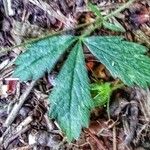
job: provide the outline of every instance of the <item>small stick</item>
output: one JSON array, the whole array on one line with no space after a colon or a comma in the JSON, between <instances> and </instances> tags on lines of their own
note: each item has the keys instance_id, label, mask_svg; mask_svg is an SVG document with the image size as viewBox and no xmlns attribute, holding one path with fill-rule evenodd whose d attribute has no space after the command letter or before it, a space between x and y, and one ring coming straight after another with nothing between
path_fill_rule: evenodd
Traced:
<instances>
[{"instance_id":1,"label":"small stick","mask_svg":"<svg viewBox=\"0 0 150 150\"><path fill-rule=\"evenodd\" d=\"M32 149L34 145L29 145L25 146L16 148L11 149L13 150L27 150Z\"/></svg>"},{"instance_id":2,"label":"small stick","mask_svg":"<svg viewBox=\"0 0 150 150\"><path fill-rule=\"evenodd\" d=\"M94 20L94 21L78 25L77 27L67 29L52 33L49 33L45 35L40 37L41 38L36 38L31 40L31 39L25 42L18 45L16 45L10 48L4 49L6 48L1 48L0 53L1 55L1 53L5 53L15 48L22 47L20 46L25 46L27 44L31 44L29 43L35 42L40 40L45 39L52 36L61 34L67 31L79 29L93 24L97 22L99 19L98 20ZM106 20L114 16L122 11L126 8L127 8L135 1L137 0L131 0L129 1L120 8L120 6L118 9L104 17L105 21ZM35 0L28 0L32 3L38 6L38 7L42 5L38 5L35 3L39 1ZM58 17L57 19L59 20ZM57 12L58 14L58 11ZM60 17L60 14L59 15ZM62 20L61 21L62 23ZM65 23L66 25L66 22Z\"/></svg>"},{"instance_id":3,"label":"small stick","mask_svg":"<svg viewBox=\"0 0 150 150\"><path fill-rule=\"evenodd\" d=\"M27 126L25 127L14 135L10 138L4 142L4 148L5 146L6 150L9 145L9 143L10 143L14 140L20 135L23 133L25 133L30 127L31 126Z\"/></svg>"},{"instance_id":4,"label":"small stick","mask_svg":"<svg viewBox=\"0 0 150 150\"><path fill-rule=\"evenodd\" d=\"M34 145L28 145L26 146L21 147L10 149L13 150L27 150L32 149Z\"/></svg>"},{"instance_id":5,"label":"small stick","mask_svg":"<svg viewBox=\"0 0 150 150\"><path fill-rule=\"evenodd\" d=\"M2 145L4 138L9 132L10 131L10 127L8 127L0 138L0 145Z\"/></svg>"},{"instance_id":6,"label":"small stick","mask_svg":"<svg viewBox=\"0 0 150 150\"><path fill-rule=\"evenodd\" d=\"M45 114L44 117L49 131L55 130L54 129L54 124L49 118L47 114Z\"/></svg>"},{"instance_id":7,"label":"small stick","mask_svg":"<svg viewBox=\"0 0 150 150\"><path fill-rule=\"evenodd\" d=\"M7 16L10 16L14 15L14 12L11 6L11 2L12 4L11 0L3 0L3 2L5 13Z\"/></svg>"},{"instance_id":8,"label":"small stick","mask_svg":"<svg viewBox=\"0 0 150 150\"><path fill-rule=\"evenodd\" d=\"M113 150L117 150L117 146L116 133L116 127L114 125L113 130Z\"/></svg>"},{"instance_id":9,"label":"small stick","mask_svg":"<svg viewBox=\"0 0 150 150\"><path fill-rule=\"evenodd\" d=\"M25 127L30 124L33 120L32 116L29 116L19 124L17 128L16 127L17 132L19 132Z\"/></svg>"},{"instance_id":10,"label":"small stick","mask_svg":"<svg viewBox=\"0 0 150 150\"><path fill-rule=\"evenodd\" d=\"M95 135L91 133L89 129L85 129L85 130L91 137L97 144L98 149L101 150L106 150L104 146L103 146L99 140Z\"/></svg>"},{"instance_id":11,"label":"small stick","mask_svg":"<svg viewBox=\"0 0 150 150\"><path fill-rule=\"evenodd\" d=\"M3 125L5 127L9 127L12 123L16 117L18 112L22 106L26 99L33 87L36 82L37 81L32 81L31 83L26 90L20 97L19 102L15 104L12 110L8 116L6 120Z\"/></svg>"},{"instance_id":12,"label":"small stick","mask_svg":"<svg viewBox=\"0 0 150 150\"><path fill-rule=\"evenodd\" d=\"M22 131L21 130L30 124L33 120L32 116L28 116L27 118L20 123L16 129L17 134L18 133ZM0 146L2 144L5 136L9 133L10 129L10 127L8 127L1 137L0 140Z\"/></svg>"}]
</instances>

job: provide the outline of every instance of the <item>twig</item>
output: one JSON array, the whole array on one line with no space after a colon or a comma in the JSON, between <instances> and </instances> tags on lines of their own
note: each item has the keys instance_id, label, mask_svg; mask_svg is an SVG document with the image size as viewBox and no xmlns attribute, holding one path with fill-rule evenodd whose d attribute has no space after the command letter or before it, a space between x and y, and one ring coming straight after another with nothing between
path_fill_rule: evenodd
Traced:
<instances>
[{"instance_id":1,"label":"twig","mask_svg":"<svg viewBox=\"0 0 150 150\"><path fill-rule=\"evenodd\" d=\"M97 144L98 149L101 150L105 150L105 148L101 143L97 137L93 134L91 132L89 129L85 129L85 130L91 137Z\"/></svg>"},{"instance_id":2,"label":"twig","mask_svg":"<svg viewBox=\"0 0 150 150\"><path fill-rule=\"evenodd\" d=\"M113 150L117 150L117 146L116 135L116 127L114 125L113 130Z\"/></svg>"},{"instance_id":3,"label":"twig","mask_svg":"<svg viewBox=\"0 0 150 150\"><path fill-rule=\"evenodd\" d=\"M4 138L9 132L10 131L10 127L8 128L7 128L0 138L0 145L2 145Z\"/></svg>"},{"instance_id":4,"label":"twig","mask_svg":"<svg viewBox=\"0 0 150 150\"><path fill-rule=\"evenodd\" d=\"M21 96L18 103L15 104L12 110L6 120L3 126L5 127L9 127L16 117L18 112L22 106L26 99L33 87L36 82L37 81L32 81L31 83L26 90Z\"/></svg>"},{"instance_id":5,"label":"twig","mask_svg":"<svg viewBox=\"0 0 150 150\"><path fill-rule=\"evenodd\" d=\"M44 116L47 126L49 131L52 131L54 128L54 124L48 117L47 112Z\"/></svg>"},{"instance_id":6,"label":"twig","mask_svg":"<svg viewBox=\"0 0 150 150\"><path fill-rule=\"evenodd\" d=\"M16 131L19 132L25 127L30 124L33 120L32 116L29 116L25 119L17 126Z\"/></svg>"},{"instance_id":7,"label":"twig","mask_svg":"<svg viewBox=\"0 0 150 150\"><path fill-rule=\"evenodd\" d=\"M28 145L26 146L21 147L10 149L13 150L27 150L32 149L34 145Z\"/></svg>"},{"instance_id":8,"label":"twig","mask_svg":"<svg viewBox=\"0 0 150 150\"><path fill-rule=\"evenodd\" d=\"M51 32L40 37L28 40L27 41L22 43L18 45L13 46L9 48L4 48L0 49L0 54L6 52L7 52L15 48L23 47L24 46L28 44L30 44L34 42L36 42L40 40L48 38L54 36L62 34L68 31L75 30L85 27L89 25L90 25L96 21L93 21L93 22L81 24L74 28L67 29L58 31L56 32Z\"/></svg>"},{"instance_id":9,"label":"twig","mask_svg":"<svg viewBox=\"0 0 150 150\"><path fill-rule=\"evenodd\" d=\"M65 30L57 31L59 32L50 33L46 35L42 36L39 38L37 38L30 40L27 41L18 45L16 45L10 48L6 49L4 49L4 48L0 50L0 54L1 53L7 52L15 48L21 47L22 46L26 46L24 45L29 44L35 42L36 42L43 39L56 35L58 35L70 30L74 30L82 28L93 24L97 22L99 22L99 18L95 20L89 23L90 22L82 24L74 28ZM129 6L135 1L137 0L131 0L125 4L117 9L117 10L104 17L105 21L106 20L114 16L115 16L120 12ZM91 30L88 34L90 33L95 29L101 26L96 25L98 26L94 27L95 28ZM29 0L32 1L34 0ZM85 35L87 35L86 33Z\"/></svg>"},{"instance_id":10,"label":"twig","mask_svg":"<svg viewBox=\"0 0 150 150\"><path fill-rule=\"evenodd\" d=\"M10 138L4 142L4 146L7 150L7 148L9 144L10 143L20 135L25 132L31 127L29 126L27 126L21 130L14 135Z\"/></svg>"},{"instance_id":11,"label":"twig","mask_svg":"<svg viewBox=\"0 0 150 150\"><path fill-rule=\"evenodd\" d=\"M111 16L115 16L122 11L130 6L132 3L136 1L137 0L129 0L128 2L121 6L117 9L108 15L103 18L106 20L108 20L106 19L113 17Z\"/></svg>"},{"instance_id":12,"label":"twig","mask_svg":"<svg viewBox=\"0 0 150 150\"><path fill-rule=\"evenodd\" d=\"M111 13L105 16L106 17L100 17L102 16L97 17L97 18L94 23L95 23L95 26L91 27L89 30L85 30L84 34L81 36L81 39L85 37L86 36L90 35L93 31L96 31L94 30L102 26L103 21L105 20L105 21L109 19L110 18L114 17L115 16L122 11L128 7L135 1L137 0L129 0L128 2L121 6L117 9ZM93 24L92 22L91 25Z\"/></svg>"},{"instance_id":13,"label":"twig","mask_svg":"<svg viewBox=\"0 0 150 150\"><path fill-rule=\"evenodd\" d=\"M144 131L145 132L149 125L149 123L146 123L146 124L142 125L141 129L137 133L136 143L139 143L140 140L142 136L142 132ZM145 131L144 130L145 130Z\"/></svg>"},{"instance_id":14,"label":"twig","mask_svg":"<svg viewBox=\"0 0 150 150\"><path fill-rule=\"evenodd\" d=\"M14 12L11 6L12 3L11 0L3 0L3 2L5 13L7 16L11 16L14 15Z\"/></svg>"},{"instance_id":15,"label":"twig","mask_svg":"<svg viewBox=\"0 0 150 150\"><path fill-rule=\"evenodd\" d=\"M14 136L13 136L10 138L5 142L4 143L5 146L7 147L9 143L19 136L19 135L27 130L29 129L27 128L31 127L29 125L33 120L32 116L28 116L27 118L20 123L16 129ZM5 135L6 137L6 133L4 134L3 135L1 139L1 144L2 144L4 137ZM6 130L7 132L7 135L9 131L7 131L7 130L10 128L6 128L8 129Z\"/></svg>"}]
</instances>

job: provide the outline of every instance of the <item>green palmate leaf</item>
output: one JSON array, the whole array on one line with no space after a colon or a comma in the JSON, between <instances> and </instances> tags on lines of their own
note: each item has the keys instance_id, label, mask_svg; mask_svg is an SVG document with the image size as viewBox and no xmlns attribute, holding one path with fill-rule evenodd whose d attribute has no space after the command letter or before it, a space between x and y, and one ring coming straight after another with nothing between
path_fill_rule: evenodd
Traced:
<instances>
[{"instance_id":1,"label":"green palmate leaf","mask_svg":"<svg viewBox=\"0 0 150 150\"><path fill-rule=\"evenodd\" d=\"M84 57L82 49L81 43L77 43L71 52L61 71L56 80L56 85L53 90L49 97L51 106L50 109L50 116L51 116L56 119L56 120L60 126L63 131L67 136L70 141L79 137L81 130L82 127L87 127L88 125L90 113L90 109L92 108L92 102L90 92L90 88L89 86L87 72L85 66Z\"/></svg>"},{"instance_id":2,"label":"green palmate leaf","mask_svg":"<svg viewBox=\"0 0 150 150\"><path fill-rule=\"evenodd\" d=\"M93 36L91 37L86 37L84 41L86 45L93 54L95 56L103 63L114 77L117 77L121 79L124 83L130 86L135 84L142 87L147 87L150 83L150 58L147 56L143 54L145 54L147 50L145 47L135 43L131 42L123 41L122 37L108 36L101 37L99 36Z\"/></svg>"},{"instance_id":3,"label":"green palmate leaf","mask_svg":"<svg viewBox=\"0 0 150 150\"><path fill-rule=\"evenodd\" d=\"M52 69L59 58L69 46L75 39L75 38L69 35L64 35L66 36L55 36L44 39L30 44L31 45L27 45L27 50L21 55L19 57L16 61L15 64L18 66L13 75L16 77L17 77L24 81L31 79L37 79L43 76L46 70L47 71L51 71L51 69Z\"/></svg>"},{"instance_id":4,"label":"green palmate leaf","mask_svg":"<svg viewBox=\"0 0 150 150\"><path fill-rule=\"evenodd\" d=\"M93 99L95 108L96 107L103 106L105 104L110 100L110 97L113 90L110 83L95 83L91 84L91 92Z\"/></svg>"}]
</instances>

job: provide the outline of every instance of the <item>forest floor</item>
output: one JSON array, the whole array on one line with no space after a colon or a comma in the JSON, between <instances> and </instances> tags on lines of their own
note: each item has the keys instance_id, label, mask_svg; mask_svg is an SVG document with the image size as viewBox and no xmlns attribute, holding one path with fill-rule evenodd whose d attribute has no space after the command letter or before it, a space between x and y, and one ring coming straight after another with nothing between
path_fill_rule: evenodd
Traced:
<instances>
[{"instance_id":1,"label":"forest floor","mask_svg":"<svg viewBox=\"0 0 150 150\"><path fill-rule=\"evenodd\" d=\"M59 69L53 70L51 74L47 73L44 77L35 82L34 81L22 82L11 77L15 67L14 62L19 55L24 51L23 47L10 48L28 40L39 37L48 33L51 33L70 28L74 28L83 23L87 23L94 19L94 15L87 7L87 0L18 0L6 1L0 0L0 45L1 49L0 54L0 149L3 150L58 150L56 149L65 150L118 150L150 150L150 93L149 89L144 90L137 87L124 87L115 91L111 96L109 109L110 117L108 117L106 107L96 107L91 113L90 123L89 128L83 129L80 138L70 143L68 143L65 136L61 131L55 120L51 120L47 114L47 105L48 94L52 88L55 77L58 73ZM115 24L121 24L125 31L124 33L116 32L102 28L98 29L92 34L99 35L120 35L124 36L126 40L138 43L150 48L150 0L137 0L127 8L118 14L110 20ZM113 79L107 69L90 54L86 51L86 64L88 71L88 75L92 82L96 79L106 82L118 81ZM99 7L103 15L107 15L111 12L127 2L126 0L91 0L91 2ZM11 111L20 101L23 102L14 116L11 116ZM77 34L77 30L70 30L68 34Z\"/></svg>"}]
</instances>

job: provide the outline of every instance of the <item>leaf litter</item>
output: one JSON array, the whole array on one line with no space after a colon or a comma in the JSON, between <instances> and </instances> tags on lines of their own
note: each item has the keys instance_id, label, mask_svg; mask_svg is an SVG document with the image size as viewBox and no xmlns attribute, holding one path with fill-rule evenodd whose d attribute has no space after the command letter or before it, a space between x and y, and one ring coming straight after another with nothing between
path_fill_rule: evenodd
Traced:
<instances>
[{"instance_id":1,"label":"leaf litter","mask_svg":"<svg viewBox=\"0 0 150 150\"><path fill-rule=\"evenodd\" d=\"M67 149L65 148L72 149L113 149L116 145L120 150L125 149L148 149L150 144L148 139L149 139L149 90L144 90L137 88L129 88L125 87L114 92L111 97L111 101L109 110L111 115L111 119L108 119L106 108L95 108L92 113L90 126L88 129L84 129L79 140L75 141L69 145L67 142L58 125L54 120L46 119L45 113L49 104L47 102L48 94L51 89L49 89L49 80L50 76L53 76L53 71L50 75L48 72L46 76L37 81L36 86L32 90L30 94L27 94L27 99L20 109L13 123L7 128L3 125L14 106L20 99L19 97L27 91L30 86L29 82L20 83L22 84L16 87L16 90L7 94L6 97L1 97L0 102L1 107L0 114L0 122L1 126L0 129L1 135L0 142L2 148L7 149ZM28 20L28 29L35 30L34 26L36 26L43 31L35 36L37 36L48 31L55 30L59 30L60 28L64 28L63 23L57 18L53 16L49 16L46 12L30 3L17 0L12 3L12 7L15 11L15 16L6 16L3 8L2 1L0 1L0 5L2 13L2 17L1 38L1 46L6 47L14 45L19 41L13 38L19 38L20 43L28 38L33 38L32 34L26 35L25 32L20 35L14 36L14 30L13 23L20 21L23 25L25 20ZM116 19L123 25L125 29L129 29L125 34L130 41L137 41L143 44L147 44L146 40L143 42L141 38L137 39L135 35L136 31L139 30L143 32L145 36L149 36L144 30L148 28L149 22L146 22L145 25L138 25L138 30L136 24L133 23L133 19L128 18L131 22L125 22L124 17L132 17L132 13L127 12L122 14L122 16ZM10 77L14 69L12 65L13 61L23 49L16 49L8 53L1 54L0 59L2 68L0 71L2 80L5 78ZM59 2L55 3L62 13L69 15L73 13L75 18L78 10L76 10L76 5L80 3L80 10L85 8L86 1L78 0L73 2L66 1L66 6ZM93 60L93 67L90 68L89 75L92 82L96 82L98 77L102 81L112 82L113 80L105 66L105 75L96 77L91 75L90 71L95 74L95 70L101 65L94 56L89 55ZM105 8L114 6L114 2L103 2L93 1L99 6L105 7ZM113 34L110 31L102 29L102 31L97 31L96 35L100 33L103 35ZM147 8L149 4L145 1L136 2L146 8ZM53 69L58 72L62 64L60 63ZM120 1L115 3L117 6L125 1ZM6 60L7 62L5 66L2 63ZM4 21L8 28L4 28ZM130 7L128 11L132 11L132 6ZM107 14L111 9L106 9ZM86 63L90 60L86 58ZM50 5L49 1L46 2ZM3 86L3 81L1 86ZM129 13L129 15L125 14Z\"/></svg>"}]
</instances>

